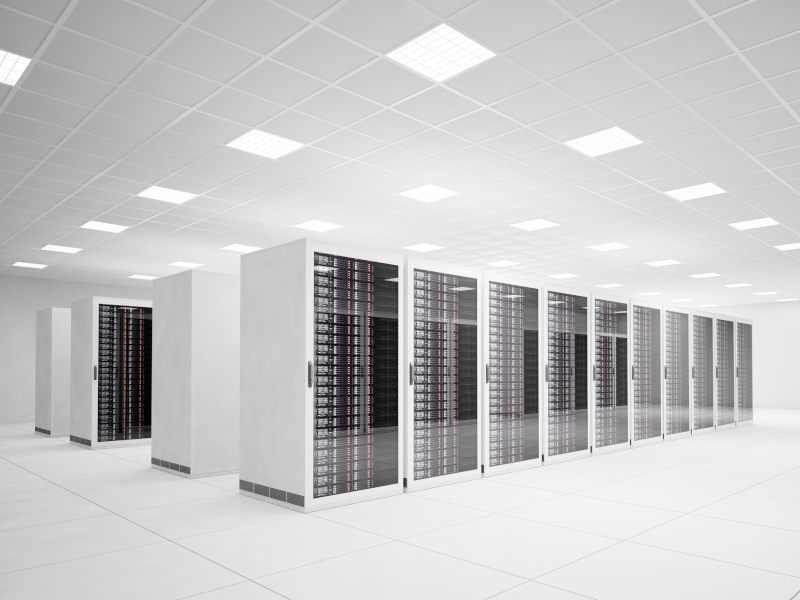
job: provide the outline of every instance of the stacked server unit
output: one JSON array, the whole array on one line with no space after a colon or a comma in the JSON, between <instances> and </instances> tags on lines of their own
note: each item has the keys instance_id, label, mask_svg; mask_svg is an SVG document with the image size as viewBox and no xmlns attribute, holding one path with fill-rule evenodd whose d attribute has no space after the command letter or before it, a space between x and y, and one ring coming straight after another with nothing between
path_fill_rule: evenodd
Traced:
<instances>
[{"instance_id":1,"label":"stacked server unit","mask_svg":"<svg viewBox=\"0 0 800 600\"><path fill-rule=\"evenodd\" d=\"M485 299L487 331L484 348L486 363L485 367L486 399L484 418L487 432L484 441L483 469L487 473L523 466L530 466L533 461L540 461L539 376L539 291L534 288L491 280L485 283L486 292Z\"/></svg>"},{"instance_id":2,"label":"stacked server unit","mask_svg":"<svg viewBox=\"0 0 800 600\"><path fill-rule=\"evenodd\" d=\"M714 321L712 316L692 315L692 394L693 432L714 427Z\"/></svg>"},{"instance_id":3,"label":"stacked server unit","mask_svg":"<svg viewBox=\"0 0 800 600\"><path fill-rule=\"evenodd\" d=\"M479 476L480 449L478 392L479 388L478 361L479 338L478 319L478 278L409 265L409 322L411 330L408 340L409 370L408 401L409 435L404 485L410 489L443 483L449 480Z\"/></svg>"},{"instance_id":4,"label":"stacked server unit","mask_svg":"<svg viewBox=\"0 0 800 600\"><path fill-rule=\"evenodd\" d=\"M588 334L588 297L552 291L547 291L547 349L545 371L547 395L547 455L551 457L589 451L588 388Z\"/></svg>"},{"instance_id":5,"label":"stacked server unit","mask_svg":"<svg viewBox=\"0 0 800 600\"><path fill-rule=\"evenodd\" d=\"M736 407L737 415L736 419L737 423L753 421L753 366L752 343L752 324L741 320L737 324L737 338L736 342L737 356L737 402Z\"/></svg>"},{"instance_id":6,"label":"stacked server unit","mask_svg":"<svg viewBox=\"0 0 800 600\"><path fill-rule=\"evenodd\" d=\"M372 259L355 252L337 252L302 240L248 255L242 259L242 315L249 325L242 329L242 377L240 490L262 498L305 511L401 492L400 483L399 355L400 311L400 273L397 261Z\"/></svg>"},{"instance_id":7,"label":"stacked server unit","mask_svg":"<svg viewBox=\"0 0 800 600\"><path fill-rule=\"evenodd\" d=\"M664 330L665 334L665 435L671 435L690 432L690 419L691 406L690 389L690 345L689 314L667 310L665 314Z\"/></svg>"},{"instance_id":8,"label":"stacked server unit","mask_svg":"<svg viewBox=\"0 0 800 600\"><path fill-rule=\"evenodd\" d=\"M594 366L593 370L594 392L594 447L598 448L629 443L628 378L628 303L594 298Z\"/></svg>"},{"instance_id":9,"label":"stacked server unit","mask_svg":"<svg viewBox=\"0 0 800 600\"><path fill-rule=\"evenodd\" d=\"M662 437L661 334L661 309L649 306L634 305L632 309L633 337L633 361L632 368L633 390L633 441L638 441Z\"/></svg>"},{"instance_id":10,"label":"stacked server unit","mask_svg":"<svg viewBox=\"0 0 800 600\"><path fill-rule=\"evenodd\" d=\"M734 423L735 392L734 341L734 321L718 318L716 322L716 340L717 362L716 371L717 386L716 423L717 427L729 425Z\"/></svg>"}]
</instances>

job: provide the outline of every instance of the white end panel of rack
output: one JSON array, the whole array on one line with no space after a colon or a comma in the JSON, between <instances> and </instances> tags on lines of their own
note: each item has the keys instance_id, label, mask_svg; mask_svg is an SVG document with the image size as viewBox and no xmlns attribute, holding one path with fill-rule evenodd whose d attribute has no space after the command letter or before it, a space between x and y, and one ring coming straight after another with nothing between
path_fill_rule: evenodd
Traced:
<instances>
[{"instance_id":1,"label":"white end panel of rack","mask_svg":"<svg viewBox=\"0 0 800 600\"><path fill-rule=\"evenodd\" d=\"M69 308L56 307L38 311L36 318L36 371L35 394L35 431L54 437L68 436L70 429L70 335L71 321Z\"/></svg>"},{"instance_id":2,"label":"white end panel of rack","mask_svg":"<svg viewBox=\"0 0 800 600\"><path fill-rule=\"evenodd\" d=\"M193 270L158 279L153 286L154 323L153 329L152 463L155 467L188 476L203 476L238 471L239 434L239 305L239 277Z\"/></svg>"},{"instance_id":3,"label":"white end panel of rack","mask_svg":"<svg viewBox=\"0 0 800 600\"><path fill-rule=\"evenodd\" d=\"M400 395L401 270L399 261L299 240L242 257L241 336L242 393L240 447L240 491L298 510L310 511L403 492L400 478L402 429Z\"/></svg>"},{"instance_id":4,"label":"white end panel of rack","mask_svg":"<svg viewBox=\"0 0 800 600\"><path fill-rule=\"evenodd\" d=\"M90 441L96 438L96 408L96 382L94 378L94 369L96 362L96 336L97 328L93 297L73 302L71 310L70 413L70 437Z\"/></svg>"}]
</instances>

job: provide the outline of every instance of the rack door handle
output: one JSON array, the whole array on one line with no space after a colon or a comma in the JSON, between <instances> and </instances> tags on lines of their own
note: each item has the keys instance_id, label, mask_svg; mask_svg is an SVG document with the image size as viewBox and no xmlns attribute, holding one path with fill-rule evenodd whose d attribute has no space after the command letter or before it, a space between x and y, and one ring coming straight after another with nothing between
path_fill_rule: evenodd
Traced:
<instances>
[{"instance_id":1,"label":"rack door handle","mask_svg":"<svg viewBox=\"0 0 800 600\"><path fill-rule=\"evenodd\" d=\"M413 363L409 361L409 369L408 373L409 379L409 385L412 386L414 385L413 367Z\"/></svg>"},{"instance_id":2,"label":"rack door handle","mask_svg":"<svg viewBox=\"0 0 800 600\"><path fill-rule=\"evenodd\" d=\"M313 361L308 361L307 366L307 382L308 388L313 388Z\"/></svg>"},{"instance_id":3,"label":"rack door handle","mask_svg":"<svg viewBox=\"0 0 800 600\"><path fill-rule=\"evenodd\" d=\"M694 378L696 377L695 371L695 367L693 366L692 365L691 372L691 377Z\"/></svg>"},{"instance_id":4,"label":"rack door handle","mask_svg":"<svg viewBox=\"0 0 800 600\"><path fill-rule=\"evenodd\" d=\"M544 374L545 378L545 382L549 382L549 364L545 364L545 370Z\"/></svg>"},{"instance_id":5,"label":"rack door handle","mask_svg":"<svg viewBox=\"0 0 800 600\"><path fill-rule=\"evenodd\" d=\"M715 369L715 376L718 380L719 376L719 366L716 366Z\"/></svg>"},{"instance_id":6,"label":"rack door handle","mask_svg":"<svg viewBox=\"0 0 800 600\"><path fill-rule=\"evenodd\" d=\"M633 366L631 366L631 378L632 380L635 379L635 367Z\"/></svg>"},{"instance_id":7,"label":"rack door handle","mask_svg":"<svg viewBox=\"0 0 800 600\"><path fill-rule=\"evenodd\" d=\"M93 368L93 380L96 381L98 380L98 369L97 365L94 365Z\"/></svg>"},{"instance_id":8,"label":"rack door handle","mask_svg":"<svg viewBox=\"0 0 800 600\"><path fill-rule=\"evenodd\" d=\"M485 382L488 384L490 381L490 374L489 365L487 362L485 365Z\"/></svg>"},{"instance_id":9,"label":"rack door handle","mask_svg":"<svg viewBox=\"0 0 800 600\"><path fill-rule=\"evenodd\" d=\"M664 366L664 379L668 379L668 367L666 366Z\"/></svg>"}]
</instances>

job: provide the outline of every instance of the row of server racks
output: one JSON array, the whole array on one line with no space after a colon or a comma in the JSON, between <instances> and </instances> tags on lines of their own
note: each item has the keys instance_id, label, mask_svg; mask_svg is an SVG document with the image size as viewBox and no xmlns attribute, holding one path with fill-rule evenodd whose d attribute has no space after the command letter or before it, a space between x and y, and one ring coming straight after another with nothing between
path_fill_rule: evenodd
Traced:
<instances>
[{"instance_id":1,"label":"row of server racks","mask_svg":"<svg viewBox=\"0 0 800 600\"><path fill-rule=\"evenodd\" d=\"M260 314L242 333L242 444L240 489L247 493L307 511L544 463L752 422L752 323L743 320L599 295L545 288L497 276L388 257L376 259L355 251L333 249L302 240L245 256L242 262L242 315Z\"/></svg>"}]
</instances>

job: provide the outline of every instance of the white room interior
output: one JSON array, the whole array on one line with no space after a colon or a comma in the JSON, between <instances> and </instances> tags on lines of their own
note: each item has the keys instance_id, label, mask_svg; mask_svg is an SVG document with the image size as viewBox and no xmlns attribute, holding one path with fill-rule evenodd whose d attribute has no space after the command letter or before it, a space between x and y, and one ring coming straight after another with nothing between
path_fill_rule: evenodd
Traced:
<instances>
[{"instance_id":1,"label":"white room interior","mask_svg":"<svg viewBox=\"0 0 800 600\"><path fill-rule=\"evenodd\" d=\"M795 381L800 312L800 4L797 0L0 0L0 597L5 598L440 598L796 598L800 591L800 388ZM752 323L753 420L729 428L587 454L584 460L564 460L419 490L397 479L393 496L304 513L273 503L268 481L240 479L237 460L241 361L243 456L248 472L269 472L258 457L269 449L285 472L310 482L300 405L276 413L258 394L281 391L284 359L292 393L306 393L302 340L282 354L270 331L306 328L305 320L264 314L261 307L300 307L315 269L278 264L281 276L248 288L241 264L303 237L316 247L399 263L398 294L408 293L417 263L475 277L481 290L494 276L540 289L545 323L548 290ZM37 402L37 314L93 297L153 303L153 394L175 402L154 405L153 444L88 448L33 432ZM403 383L412 345L401 332L398 374L402 390L399 462L409 461L414 430L411 386ZM423 38L438 62L413 45ZM460 54L443 56L451 42Z\"/></svg>"}]
</instances>

